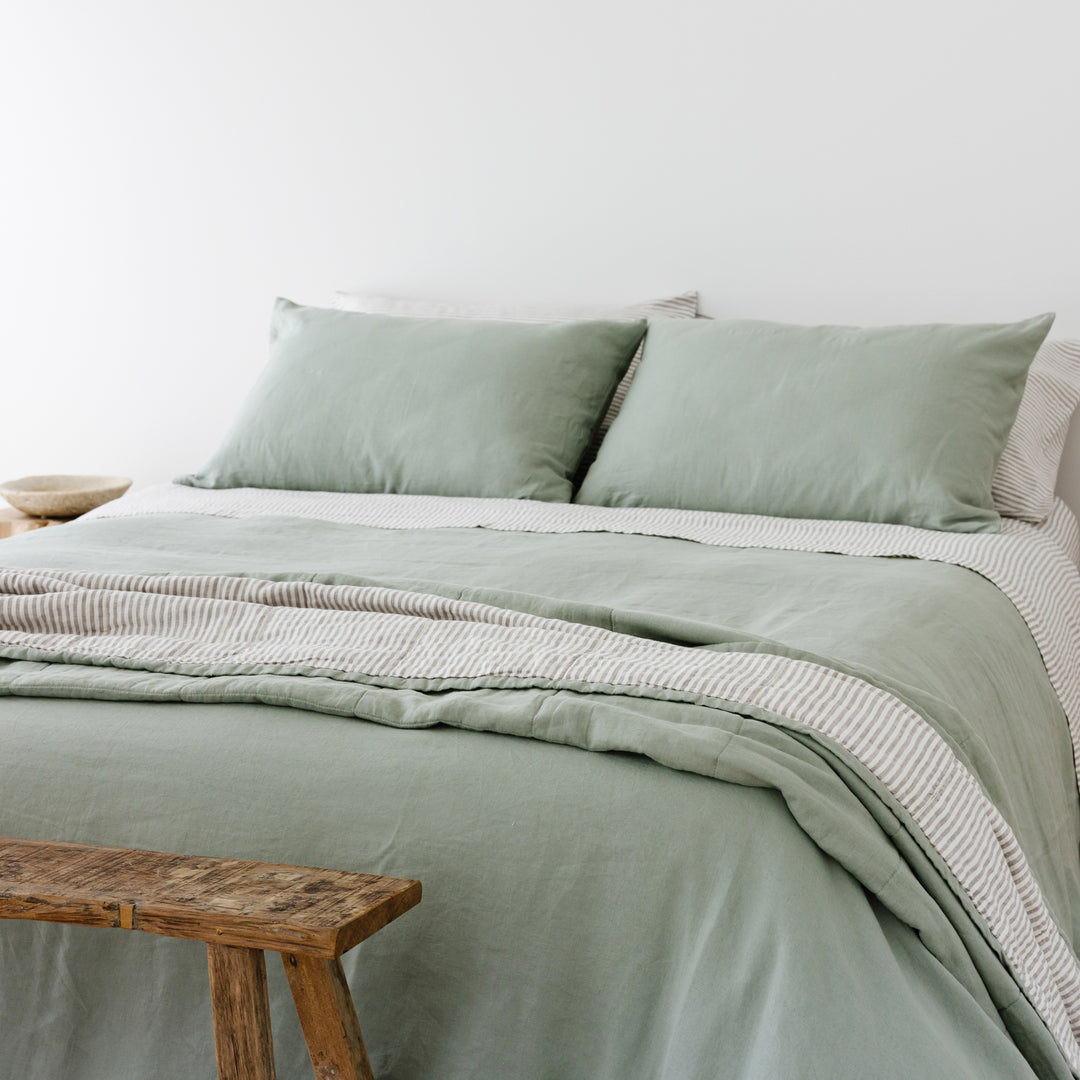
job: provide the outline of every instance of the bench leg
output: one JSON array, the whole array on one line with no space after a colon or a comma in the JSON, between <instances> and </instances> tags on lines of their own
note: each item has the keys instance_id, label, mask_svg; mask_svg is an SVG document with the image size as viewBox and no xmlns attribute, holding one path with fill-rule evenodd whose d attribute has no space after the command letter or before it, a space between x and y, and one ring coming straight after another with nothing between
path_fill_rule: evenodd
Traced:
<instances>
[{"instance_id":1,"label":"bench leg","mask_svg":"<svg viewBox=\"0 0 1080 1080\"><path fill-rule=\"evenodd\" d=\"M210 985L213 1009L213 1023L219 1080L276 1080L268 1002L265 958L263 950L210 943L207 947Z\"/></svg>"},{"instance_id":2,"label":"bench leg","mask_svg":"<svg viewBox=\"0 0 1080 1080\"><path fill-rule=\"evenodd\" d=\"M306 1040L317 1080L374 1080L352 999L340 961L284 952L282 958Z\"/></svg>"}]
</instances>

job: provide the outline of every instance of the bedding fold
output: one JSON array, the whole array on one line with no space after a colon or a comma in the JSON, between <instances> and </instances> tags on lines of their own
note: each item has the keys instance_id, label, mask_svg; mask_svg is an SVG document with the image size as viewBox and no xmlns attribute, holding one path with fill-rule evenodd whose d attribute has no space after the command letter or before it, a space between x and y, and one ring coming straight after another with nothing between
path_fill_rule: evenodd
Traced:
<instances>
[{"instance_id":1,"label":"bedding fold","mask_svg":"<svg viewBox=\"0 0 1080 1080\"><path fill-rule=\"evenodd\" d=\"M680 539L711 546L832 553L863 557L903 557L942 562L970 569L990 580L1014 603L1038 644L1048 675L1069 720L1076 774L1080 781L1080 619L1080 573L1072 550L1076 545L1076 519L1060 500L1046 529L1018 520L1005 520L1000 534L957 534L886 523L800 519L642 507L615 508L576 504L552 504L527 500L285 491L244 488L221 491L194 491L179 485L163 485L101 507L87 517L110 519L169 513L246 518L278 515L395 530L465 528L557 534L599 532Z\"/></svg>"}]
</instances>

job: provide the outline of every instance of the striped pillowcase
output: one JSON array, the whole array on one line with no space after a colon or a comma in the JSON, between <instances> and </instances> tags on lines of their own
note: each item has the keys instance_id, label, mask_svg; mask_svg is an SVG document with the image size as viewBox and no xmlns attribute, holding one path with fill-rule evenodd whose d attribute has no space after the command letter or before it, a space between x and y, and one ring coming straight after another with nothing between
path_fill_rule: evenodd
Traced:
<instances>
[{"instance_id":1,"label":"striped pillowcase","mask_svg":"<svg viewBox=\"0 0 1080 1080\"><path fill-rule=\"evenodd\" d=\"M660 318L691 319L698 315L698 292L692 291L673 297L620 306L559 306L553 307L474 305L455 304L340 291L333 294L333 306L340 310L372 314L465 319L479 319L533 323L593 320L629 321ZM640 362L644 346L644 341L639 347L617 388L606 412L585 454L579 470L582 474L594 458L599 444L621 407L634 374Z\"/></svg>"},{"instance_id":2,"label":"striped pillowcase","mask_svg":"<svg viewBox=\"0 0 1080 1080\"><path fill-rule=\"evenodd\" d=\"M1080 341L1046 341L1039 350L1031 366L1017 417L997 467L993 482L994 505L1001 515L1039 524L1053 511L1056 480L1071 419L1080 401Z\"/></svg>"}]
</instances>

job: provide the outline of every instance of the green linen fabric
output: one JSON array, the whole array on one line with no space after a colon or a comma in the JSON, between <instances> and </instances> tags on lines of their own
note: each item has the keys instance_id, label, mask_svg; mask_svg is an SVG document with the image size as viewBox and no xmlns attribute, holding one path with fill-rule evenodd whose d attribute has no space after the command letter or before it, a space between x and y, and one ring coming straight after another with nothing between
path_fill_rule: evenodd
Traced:
<instances>
[{"instance_id":1,"label":"green linen fabric","mask_svg":"<svg viewBox=\"0 0 1080 1080\"><path fill-rule=\"evenodd\" d=\"M995 531L1001 522L991 495L993 475L1018 410L1029 365L1052 324L1053 314L1011 324L959 325L940 324L867 328L832 326L807 327L751 320L657 324L650 329L641 365L625 401L577 495L578 502L615 506L658 506L802 518L876 521L958 532Z\"/></svg>"},{"instance_id":2,"label":"green linen fabric","mask_svg":"<svg viewBox=\"0 0 1080 1080\"><path fill-rule=\"evenodd\" d=\"M1069 1071L1031 1007L904 819L858 769L802 730L756 717L670 701L500 686L432 693L294 677L193 677L8 660L0 663L0 830L8 834L246 857L419 877L425 900L344 959L377 1076L450 1080L707 1080L794 1075L879 1080L1069 1078ZM375 580L714 649L767 650L823 658L904 696L947 738L1016 831L1055 920L1072 945L1080 938L1080 817L1068 730L1030 633L1011 602L980 575L942 563L698 545L680 540L604 533L545 535L479 529L385 530L283 518L160 517L79 522L3 542L7 565L154 573L228 573L345 583ZM25 922L8 925L0 937L1 1076L44 1080L214 1077L205 953L191 942ZM279 1076L310 1075L309 1063L279 962L268 964ZM657 763L680 746L700 760L713 748L707 776Z\"/></svg>"},{"instance_id":3,"label":"green linen fabric","mask_svg":"<svg viewBox=\"0 0 1080 1080\"><path fill-rule=\"evenodd\" d=\"M645 322L594 321L554 325L411 318L361 314L306 307L279 298L272 315L270 361L220 448L201 472L180 478L179 482L210 489L245 486L311 490L524 498L569 502L572 477L611 396L644 334Z\"/></svg>"}]
</instances>

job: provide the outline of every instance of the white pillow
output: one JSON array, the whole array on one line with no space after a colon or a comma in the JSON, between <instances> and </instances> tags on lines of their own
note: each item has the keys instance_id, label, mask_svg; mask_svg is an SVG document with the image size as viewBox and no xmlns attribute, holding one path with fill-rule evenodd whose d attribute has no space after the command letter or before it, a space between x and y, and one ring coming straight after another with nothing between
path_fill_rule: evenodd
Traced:
<instances>
[{"instance_id":1,"label":"white pillow","mask_svg":"<svg viewBox=\"0 0 1080 1080\"><path fill-rule=\"evenodd\" d=\"M698 293L693 290L671 298L644 301L628 305L560 306L549 307L458 304L416 299L391 297L339 290L333 297L333 306L339 310L404 316L494 320L538 323L595 320L629 321L660 318L691 319L697 317ZM581 464L581 474L591 464L599 444L621 407L634 374L640 362L644 345L638 349L617 388Z\"/></svg>"},{"instance_id":2,"label":"white pillow","mask_svg":"<svg viewBox=\"0 0 1080 1080\"><path fill-rule=\"evenodd\" d=\"M631 321L642 318L691 318L697 314L698 293L689 292L670 298L644 301L626 305L565 305L543 306L522 305L460 304L409 298L393 297L348 291L334 293L333 306L340 310L366 313L426 317L475 319L539 323L596 320Z\"/></svg>"},{"instance_id":3,"label":"white pillow","mask_svg":"<svg viewBox=\"0 0 1080 1080\"><path fill-rule=\"evenodd\" d=\"M998 464L993 483L993 500L1000 514L1038 524L1046 520L1054 506L1054 491L1070 421L1080 402L1080 341L1046 341L1033 360L1015 423Z\"/></svg>"}]
</instances>

